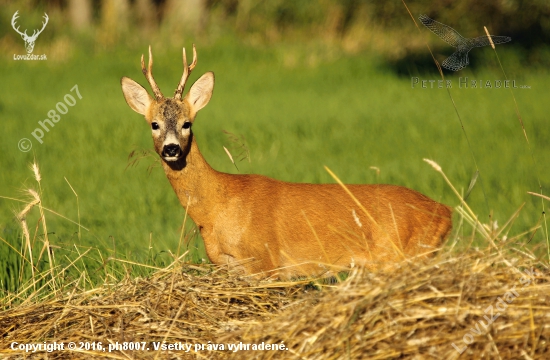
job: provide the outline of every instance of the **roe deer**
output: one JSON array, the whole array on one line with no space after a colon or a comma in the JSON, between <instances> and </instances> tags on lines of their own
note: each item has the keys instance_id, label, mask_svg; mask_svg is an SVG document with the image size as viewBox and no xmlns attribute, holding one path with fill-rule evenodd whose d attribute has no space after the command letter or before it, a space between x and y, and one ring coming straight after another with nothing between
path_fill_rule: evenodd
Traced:
<instances>
[{"instance_id":1,"label":"roe deer","mask_svg":"<svg viewBox=\"0 0 550 360\"><path fill-rule=\"evenodd\" d=\"M136 112L143 115L151 128L155 149L161 158L163 168L180 202L200 230L209 259L216 264L229 264L250 275L288 277L339 271L358 264L374 270L384 263L394 263L407 257L417 256L424 257L434 253L451 230L451 209L411 189L392 185L346 185L347 189L353 194L353 198L338 184L289 183L258 175L236 175L219 172L211 168L202 156L191 129L197 114L211 99L214 85L214 74L208 71L192 85L187 95L181 97L187 80L197 61L195 49L193 45L193 62L189 65L183 48L183 75L172 98L164 97L154 79L152 72L153 59L150 46L148 69L141 58L142 70L153 91L154 98L138 83L126 77L121 78L122 90L127 103Z\"/></svg>"}]
</instances>

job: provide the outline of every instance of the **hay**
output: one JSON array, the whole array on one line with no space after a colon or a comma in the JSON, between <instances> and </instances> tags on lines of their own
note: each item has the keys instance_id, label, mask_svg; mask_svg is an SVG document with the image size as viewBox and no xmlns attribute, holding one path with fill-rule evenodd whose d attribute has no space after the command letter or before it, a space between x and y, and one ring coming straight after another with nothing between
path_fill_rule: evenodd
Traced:
<instances>
[{"instance_id":1,"label":"hay","mask_svg":"<svg viewBox=\"0 0 550 360\"><path fill-rule=\"evenodd\" d=\"M255 283L240 278L221 268L211 271L215 267L206 265L202 266L187 265L178 271L162 271L147 279L128 279L113 287L107 286L78 294L67 294L63 299L13 308L0 314L0 357L21 354L25 351L13 351L10 347L12 342L24 343L61 342L102 342L103 347L116 343L145 341L203 343L214 340L219 334L229 332L251 323L262 321L290 303L301 290L299 283ZM156 352L150 351L108 353L89 351L68 352L56 351L48 354L50 359L83 357L99 355L115 358L130 356L137 358L148 358Z\"/></svg>"},{"instance_id":2,"label":"hay","mask_svg":"<svg viewBox=\"0 0 550 360\"><path fill-rule=\"evenodd\" d=\"M235 275L222 268L204 265L199 266L185 265L175 271L161 271L147 279L128 279L115 286L106 286L85 292L69 292L59 299L23 306L14 306L0 314L0 357L14 359L27 357L55 359L95 357L125 359L181 358L334 359L386 359L390 358L433 359L477 358L526 359L550 359L550 273L533 255L518 251L504 255L493 248L482 250L470 250L460 256L446 252L423 264L404 264L390 273L371 273L356 268L344 282L325 286L323 290L307 285L308 281L294 282L255 281ZM111 352L88 349L27 353L9 348L13 341L20 343L101 342L104 348L117 343L145 341L150 350L116 350ZM164 341L168 344L191 345L189 352L179 349L155 351L152 343ZM249 350L228 351L228 343L243 350L249 343ZM266 344L281 346L284 350L266 350ZM493 310L493 322L484 329L492 315L487 311L491 305ZM212 350L213 344L224 344L224 349ZM204 350L195 349L196 344L205 346Z\"/></svg>"},{"instance_id":3,"label":"hay","mask_svg":"<svg viewBox=\"0 0 550 360\"><path fill-rule=\"evenodd\" d=\"M326 292L316 305L305 304L262 325L249 327L224 337L223 341L241 341L245 343L276 342L283 341L295 358L317 359L360 358L377 359L400 358L429 359L456 359L463 351L462 358L550 359L550 276L532 268L534 260L525 262L527 272L522 273L495 251L473 251L460 258L445 256L420 267L410 263L389 274L373 274L361 270L353 272L348 280L335 291ZM256 358L276 358L275 353L257 354ZM484 316L494 320L489 322ZM240 358L238 354L231 358Z\"/></svg>"}]
</instances>

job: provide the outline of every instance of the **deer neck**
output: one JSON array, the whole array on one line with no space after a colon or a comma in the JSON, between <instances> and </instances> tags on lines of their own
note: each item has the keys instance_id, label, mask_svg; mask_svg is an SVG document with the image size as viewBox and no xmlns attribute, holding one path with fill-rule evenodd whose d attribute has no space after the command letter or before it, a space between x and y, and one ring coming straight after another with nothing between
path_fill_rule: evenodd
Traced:
<instances>
[{"instance_id":1,"label":"deer neck","mask_svg":"<svg viewBox=\"0 0 550 360\"><path fill-rule=\"evenodd\" d=\"M162 159L161 161L167 177L173 188L180 202L190 216L195 222L199 226L208 221L216 204L213 198L213 194L221 194L225 193L223 184L220 180L220 173L211 168L200 152L197 144L193 135L188 153L186 157L174 163L168 163Z\"/></svg>"}]
</instances>

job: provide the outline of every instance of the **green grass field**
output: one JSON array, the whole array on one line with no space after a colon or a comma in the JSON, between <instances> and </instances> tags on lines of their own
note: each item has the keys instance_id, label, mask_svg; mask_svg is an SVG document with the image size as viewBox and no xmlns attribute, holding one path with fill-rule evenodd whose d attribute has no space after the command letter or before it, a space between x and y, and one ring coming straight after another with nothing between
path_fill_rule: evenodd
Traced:
<instances>
[{"instance_id":1,"label":"green grass field","mask_svg":"<svg viewBox=\"0 0 550 360\"><path fill-rule=\"evenodd\" d=\"M228 41L204 46L198 45L198 63L190 82L211 69L217 75L213 99L200 113L193 129L202 153L214 169L235 173L236 169L225 153L223 145L238 155L238 147L223 130L244 137L251 159L236 163L240 172L261 174L292 182L334 182L322 166L327 166L346 183L388 183L407 186L454 207L460 202L440 175L421 159L428 158L438 162L459 191L465 191L476 169L467 141L447 90L411 88L411 77L397 77L391 70L364 54L346 56L335 53L325 54L323 49L280 45L270 48L253 48ZM29 165L35 158L41 169L42 205L78 222L78 209L81 224L87 228L79 239L77 225L52 214L47 214L47 227L51 244L59 247L56 262L69 262L61 254L93 246L102 252L97 261L85 265L92 269L101 267L101 260L113 256L159 265L172 260L168 252L177 253L184 213L161 168L147 169L157 158L149 157L128 168L131 151L152 149L150 130L144 120L127 106L121 93L120 78L126 75L145 85L138 61L147 48L145 43L138 48L121 48L116 51L95 52L76 49L65 60L17 61L6 55L0 61L2 72L0 108L3 129L0 133L0 196L29 200L24 188L38 188ZM530 89L513 89L537 165L535 166L516 113L511 92L504 89L457 89L459 76L492 81L505 78L488 48L487 68L467 69L447 77L453 81L452 94L476 159L483 184L478 180L468 202L484 223L488 223L490 213L502 225L522 204L526 203L509 236L522 233L539 223L542 210L541 199L528 195L527 191L539 192L539 178L544 190L550 186L550 129L548 125L549 73L522 68L506 75L520 85L529 85ZM164 94L171 96L181 75L181 48L154 48L155 77ZM25 204L0 197L0 238L21 248L20 227L13 214ZM65 96L76 83L82 96L43 137L41 145L31 134ZM37 226L38 212L34 209L28 221L37 249L41 249L42 225ZM1 242L0 259L13 263L14 252ZM33 147L30 152L21 152L17 145L21 138L31 139ZM435 67L430 74L411 74L422 79L440 79ZM532 244L547 242L542 230L533 236ZM459 229L456 215L454 234L471 233L470 229ZM199 238L192 238L191 248L201 247ZM501 52L501 59L506 70L506 54ZM195 261L205 256L199 251L194 256ZM78 194L78 201L65 178Z\"/></svg>"}]
</instances>

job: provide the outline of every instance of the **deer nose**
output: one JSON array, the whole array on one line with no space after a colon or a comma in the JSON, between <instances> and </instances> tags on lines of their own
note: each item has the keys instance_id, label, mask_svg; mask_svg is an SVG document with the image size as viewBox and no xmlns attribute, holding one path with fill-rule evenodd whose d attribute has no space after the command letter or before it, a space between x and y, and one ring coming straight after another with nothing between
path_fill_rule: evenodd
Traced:
<instances>
[{"instance_id":1,"label":"deer nose","mask_svg":"<svg viewBox=\"0 0 550 360\"><path fill-rule=\"evenodd\" d=\"M181 151L179 145L175 144L164 145L162 155L165 157L175 157L180 155Z\"/></svg>"}]
</instances>

